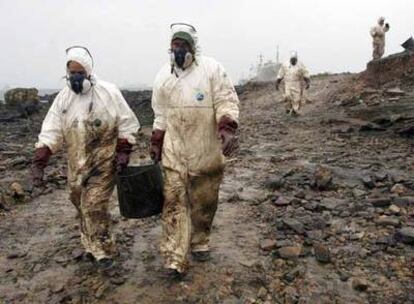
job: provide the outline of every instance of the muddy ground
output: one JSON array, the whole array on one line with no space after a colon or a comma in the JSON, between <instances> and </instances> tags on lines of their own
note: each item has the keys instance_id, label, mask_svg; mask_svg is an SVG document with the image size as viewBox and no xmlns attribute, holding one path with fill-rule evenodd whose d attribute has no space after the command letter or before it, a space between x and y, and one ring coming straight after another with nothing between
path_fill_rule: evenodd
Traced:
<instances>
[{"instance_id":1,"label":"muddy ground","mask_svg":"<svg viewBox=\"0 0 414 304\"><path fill-rule=\"evenodd\" d=\"M205 263L192 262L189 274L182 282L170 281L163 277L162 262L157 249L161 231L159 217L140 220L125 220L119 214L115 193L111 201L114 229L120 254L116 268L108 273L99 273L92 263L79 260L80 244L78 219L64 189L65 177L64 153L56 156L48 169L48 183L46 189L32 191L27 178L27 167L43 113L30 120L25 119L8 124L7 131L1 133L1 164L4 209L0 218L0 303L401 303L414 303L414 234L414 160L412 130L414 115L414 85L404 85L372 89L361 84L358 75L344 74L313 78L308 101L299 117L286 116L280 93L275 91L272 84L249 84L240 89L241 110L240 129L241 148L237 155L228 161L224 182L220 191L220 202L212 233L212 260ZM145 161L146 142L151 131L146 126L140 136L142 142L134 154L133 163ZM11 182L17 180L24 190L10 189Z\"/></svg>"}]
</instances>

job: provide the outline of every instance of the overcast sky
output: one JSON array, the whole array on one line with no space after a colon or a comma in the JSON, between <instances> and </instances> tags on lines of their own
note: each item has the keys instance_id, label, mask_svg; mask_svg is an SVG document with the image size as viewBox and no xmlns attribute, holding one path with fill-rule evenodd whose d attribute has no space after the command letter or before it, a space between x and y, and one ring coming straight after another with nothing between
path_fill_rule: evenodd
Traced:
<instances>
[{"instance_id":1,"label":"overcast sky","mask_svg":"<svg viewBox=\"0 0 414 304\"><path fill-rule=\"evenodd\" d=\"M276 59L276 44L280 45L280 58L286 61L291 50L297 50L300 58L312 73L349 71L354 72L363 70L371 55L371 40L369 30L383 14L392 27L387 37L386 54L402 51L400 44L414 33L414 0L379 0L373 1L351 0L216 0L202 1L178 0L172 1L150 0L119 0L115 1L95 0L25 0L0 0L0 89L6 84L13 86L35 86L39 88L60 88L65 83L60 79L65 73L65 48L74 45L86 45L95 58L96 74L101 78L121 86L144 84L151 85L154 77L160 67L169 60L168 49L169 25L174 22L189 22L197 28L203 53L215 58L222 63L236 83L243 75L247 76L251 65L256 63L261 52L266 59Z\"/></svg>"}]
</instances>

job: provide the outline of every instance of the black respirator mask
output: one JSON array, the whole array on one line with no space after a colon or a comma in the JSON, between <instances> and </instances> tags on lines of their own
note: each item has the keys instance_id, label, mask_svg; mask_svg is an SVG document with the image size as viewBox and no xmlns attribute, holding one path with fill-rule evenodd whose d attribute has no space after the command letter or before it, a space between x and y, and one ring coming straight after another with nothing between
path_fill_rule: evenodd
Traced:
<instances>
[{"instance_id":1,"label":"black respirator mask","mask_svg":"<svg viewBox=\"0 0 414 304\"><path fill-rule=\"evenodd\" d=\"M70 73L67 68L67 75L66 77L68 85L72 91L76 94L84 94L88 92L91 88L93 84L91 80L91 76L87 76L85 71L81 72ZM80 56L85 57L89 56L92 62L92 68L94 64L93 62L93 58L91 54L87 48L82 46L73 46L66 49L67 56L71 50L76 49Z\"/></svg>"},{"instance_id":2,"label":"black respirator mask","mask_svg":"<svg viewBox=\"0 0 414 304\"><path fill-rule=\"evenodd\" d=\"M191 64L193 60L193 56L191 52L186 50L186 48L180 47L179 48L175 48L172 52L173 60L175 65L180 68L183 69L184 69L191 65Z\"/></svg>"},{"instance_id":3,"label":"black respirator mask","mask_svg":"<svg viewBox=\"0 0 414 304\"><path fill-rule=\"evenodd\" d=\"M177 66L181 68L183 67L185 61L186 55L189 52L184 48L177 48L173 50L174 56L174 60Z\"/></svg>"},{"instance_id":4,"label":"black respirator mask","mask_svg":"<svg viewBox=\"0 0 414 304\"><path fill-rule=\"evenodd\" d=\"M75 94L83 94L87 93L90 89L92 85L92 84L90 80L88 76L87 78L86 75L82 73L75 73L70 75L68 79L69 81L70 88L72 89Z\"/></svg>"},{"instance_id":5,"label":"black respirator mask","mask_svg":"<svg viewBox=\"0 0 414 304\"><path fill-rule=\"evenodd\" d=\"M188 50L189 48L182 45L178 45L170 50L171 62L171 73L173 73L174 66L184 70L190 66L194 60L196 41L196 29L192 25L184 23L174 23L169 26L173 34L171 42L172 42L176 39L180 39L186 41L189 46L191 46L192 50Z\"/></svg>"}]
</instances>

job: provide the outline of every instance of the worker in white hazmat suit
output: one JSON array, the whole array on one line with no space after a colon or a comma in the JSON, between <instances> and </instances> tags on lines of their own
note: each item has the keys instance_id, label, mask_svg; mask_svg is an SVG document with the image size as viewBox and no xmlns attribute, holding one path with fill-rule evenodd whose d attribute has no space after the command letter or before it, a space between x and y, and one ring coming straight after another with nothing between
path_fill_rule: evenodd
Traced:
<instances>
[{"instance_id":1,"label":"worker in white hazmat suit","mask_svg":"<svg viewBox=\"0 0 414 304\"><path fill-rule=\"evenodd\" d=\"M238 124L239 111L238 107L239 101L233 85L221 64L213 59L200 54L197 41L196 30L191 26L183 24L176 24L172 27L171 48L171 61L162 68L156 77L153 88L152 106L155 114L150 152L153 159L161 161L164 171L164 194L165 198L162 219L163 228L160 252L165 258L165 266L168 275L182 277L188 266L187 256L190 251L194 259L202 262L209 258L209 237L213 219L217 208L219 187L223 176L224 156L228 156L236 149L237 141L235 134Z\"/></svg>"},{"instance_id":2,"label":"worker in white hazmat suit","mask_svg":"<svg viewBox=\"0 0 414 304\"><path fill-rule=\"evenodd\" d=\"M56 97L44 120L38 140L31 170L34 185L40 185L50 156L58 151L65 143L68 156L68 183L70 191L70 199L79 212L81 223L81 241L85 249L85 257L96 262L99 267L104 269L112 266L116 249L110 231L110 217L108 211L108 202L114 187L114 175L116 170L121 170L128 164L132 146L135 142L135 135L139 128L139 122L116 86L98 79L92 74L93 60L88 50L83 47L72 47L67 50L66 66L67 78L67 84Z\"/></svg>"},{"instance_id":3,"label":"worker in white hazmat suit","mask_svg":"<svg viewBox=\"0 0 414 304\"><path fill-rule=\"evenodd\" d=\"M292 52L289 62L282 65L278 73L276 84L276 90L279 90L280 83L284 80L285 87L284 96L284 100L286 107L286 112L292 115L298 115L301 107L304 103L304 89L309 89L310 85L310 78L309 73L303 63L298 61L298 57L296 52Z\"/></svg>"},{"instance_id":4,"label":"worker in white hazmat suit","mask_svg":"<svg viewBox=\"0 0 414 304\"><path fill-rule=\"evenodd\" d=\"M379 59L383 56L385 49L385 33L389 31L390 27L388 23L385 23L385 18L381 16L378 20L378 24L375 26L371 28L370 33L373 39L373 59Z\"/></svg>"}]
</instances>

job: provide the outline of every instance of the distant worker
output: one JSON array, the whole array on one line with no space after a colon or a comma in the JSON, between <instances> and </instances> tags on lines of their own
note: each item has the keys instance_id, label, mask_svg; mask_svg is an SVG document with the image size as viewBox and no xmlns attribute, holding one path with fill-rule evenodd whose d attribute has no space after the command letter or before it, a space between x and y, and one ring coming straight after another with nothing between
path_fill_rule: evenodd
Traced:
<instances>
[{"instance_id":1,"label":"distant worker","mask_svg":"<svg viewBox=\"0 0 414 304\"><path fill-rule=\"evenodd\" d=\"M378 20L378 25L372 27L370 33L373 38L373 58L374 60L379 59L383 56L385 47L385 33L389 31L390 27L388 23L385 23L385 18L381 16Z\"/></svg>"},{"instance_id":2,"label":"distant worker","mask_svg":"<svg viewBox=\"0 0 414 304\"><path fill-rule=\"evenodd\" d=\"M306 68L302 63L298 61L298 57L296 52L292 52L289 62L282 65L279 71L277 78L276 86L276 90L279 90L279 85L283 79L285 84L284 100L286 104L286 113L293 115L297 115L303 103L303 89L309 89L310 85L310 78L309 73Z\"/></svg>"}]
</instances>

